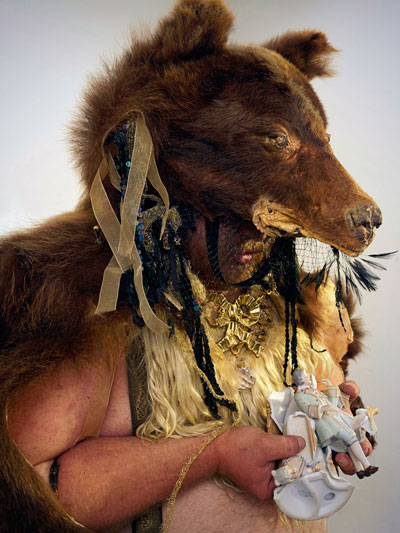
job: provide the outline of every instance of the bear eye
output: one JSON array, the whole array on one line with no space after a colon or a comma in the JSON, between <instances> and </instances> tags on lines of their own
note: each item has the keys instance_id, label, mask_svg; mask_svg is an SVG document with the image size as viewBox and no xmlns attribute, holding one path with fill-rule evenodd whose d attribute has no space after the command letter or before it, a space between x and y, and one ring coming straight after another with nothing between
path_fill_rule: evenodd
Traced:
<instances>
[{"instance_id":1,"label":"bear eye","mask_svg":"<svg viewBox=\"0 0 400 533\"><path fill-rule=\"evenodd\" d=\"M282 148L286 148L284 147L288 146L289 142L288 138L285 135L281 134L277 136L276 136L274 140L277 147Z\"/></svg>"},{"instance_id":2,"label":"bear eye","mask_svg":"<svg viewBox=\"0 0 400 533\"><path fill-rule=\"evenodd\" d=\"M289 144L289 140L287 136L283 134L279 134L277 135L273 135L266 137L265 141L266 143L270 143L277 147L281 149L287 147Z\"/></svg>"}]
</instances>

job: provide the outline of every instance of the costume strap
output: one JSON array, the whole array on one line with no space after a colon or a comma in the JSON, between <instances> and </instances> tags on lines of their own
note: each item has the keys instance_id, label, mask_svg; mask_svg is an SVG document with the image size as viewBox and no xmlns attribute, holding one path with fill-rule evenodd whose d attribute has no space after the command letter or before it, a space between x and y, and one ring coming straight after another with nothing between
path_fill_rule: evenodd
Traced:
<instances>
[{"instance_id":1,"label":"costume strap","mask_svg":"<svg viewBox=\"0 0 400 533\"><path fill-rule=\"evenodd\" d=\"M221 272L219 263L218 252L219 223L219 220L212 221L206 217L206 244L209 262L214 274L221 282L226 283Z\"/></svg>"},{"instance_id":2,"label":"costume strap","mask_svg":"<svg viewBox=\"0 0 400 533\"><path fill-rule=\"evenodd\" d=\"M131 409L132 425L132 434L135 435L137 429L146 419L150 413L150 401L148 396L147 379L147 370L144 358L144 349L140 335L132 342L128 356L128 373L129 395ZM149 509L144 513L133 520L132 525L132 533L159 533L162 523L162 508L159 503Z\"/></svg>"},{"instance_id":3,"label":"costume strap","mask_svg":"<svg viewBox=\"0 0 400 533\"><path fill-rule=\"evenodd\" d=\"M219 225L218 219L214 221L206 218L205 225L206 223L206 245L209 262L213 272L217 279L224 283L224 284L239 288L246 288L258 284L265 288L269 288L268 284L264 279L271 271L271 264L268 258L266 258L258 269L250 278L238 283L228 283L224 278L221 271L219 262L218 253Z\"/></svg>"},{"instance_id":4,"label":"costume strap","mask_svg":"<svg viewBox=\"0 0 400 533\"><path fill-rule=\"evenodd\" d=\"M92 391L90 403L86 417L78 436L70 448L71 448L84 439L92 437L97 438L101 430L108 406L112 387L114 380L116 365L116 361L109 364L104 364L97 366L95 381ZM59 455L54 460L50 468L49 477L49 484L54 493L58 494L58 478L60 466L59 463Z\"/></svg>"},{"instance_id":5,"label":"costume strap","mask_svg":"<svg viewBox=\"0 0 400 533\"><path fill-rule=\"evenodd\" d=\"M112 386L114 381L116 366L116 362L104 363L96 367L96 380L92 392L89 407L86 418L81 429L80 434L74 443L73 446L84 439L92 437L97 438L100 432L106 415L111 393Z\"/></svg>"}]
</instances>

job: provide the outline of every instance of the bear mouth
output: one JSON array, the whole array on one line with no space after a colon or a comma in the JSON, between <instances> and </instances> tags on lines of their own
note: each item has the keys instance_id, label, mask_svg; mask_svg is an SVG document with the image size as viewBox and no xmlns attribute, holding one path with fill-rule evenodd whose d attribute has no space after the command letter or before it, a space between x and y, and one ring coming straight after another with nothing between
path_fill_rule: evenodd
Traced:
<instances>
[{"instance_id":1,"label":"bear mouth","mask_svg":"<svg viewBox=\"0 0 400 533\"><path fill-rule=\"evenodd\" d=\"M304 231L304 226L295 215L293 211L274 202L269 201L262 199L257 201L253 208L253 217L252 221L255 226L261 233L273 236L301 236Z\"/></svg>"},{"instance_id":2,"label":"bear mouth","mask_svg":"<svg viewBox=\"0 0 400 533\"><path fill-rule=\"evenodd\" d=\"M336 241L320 234L315 230L310 230L294 211L275 202L269 201L265 199L260 199L254 204L252 214L252 221L255 227L263 234L273 237L303 237L315 239L321 242L337 248L345 254L354 257L360 255L371 242L373 239L374 235L353 247Z\"/></svg>"}]
</instances>

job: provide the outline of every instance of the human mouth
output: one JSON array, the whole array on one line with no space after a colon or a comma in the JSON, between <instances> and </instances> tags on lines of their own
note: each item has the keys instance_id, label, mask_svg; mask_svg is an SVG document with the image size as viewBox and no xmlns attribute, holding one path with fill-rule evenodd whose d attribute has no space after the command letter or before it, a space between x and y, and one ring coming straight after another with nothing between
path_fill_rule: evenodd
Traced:
<instances>
[{"instance_id":1,"label":"human mouth","mask_svg":"<svg viewBox=\"0 0 400 533\"><path fill-rule=\"evenodd\" d=\"M248 251L239 255L238 260L239 263L244 265L250 263L253 259L254 253L256 252L252 251Z\"/></svg>"},{"instance_id":2,"label":"human mouth","mask_svg":"<svg viewBox=\"0 0 400 533\"><path fill-rule=\"evenodd\" d=\"M249 246L249 242L245 248L245 249L239 252L236 257L238 264L245 265L252 262L255 258L255 256L258 260L260 256L265 255L265 249L263 244L258 243L252 244L254 245Z\"/></svg>"}]
</instances>

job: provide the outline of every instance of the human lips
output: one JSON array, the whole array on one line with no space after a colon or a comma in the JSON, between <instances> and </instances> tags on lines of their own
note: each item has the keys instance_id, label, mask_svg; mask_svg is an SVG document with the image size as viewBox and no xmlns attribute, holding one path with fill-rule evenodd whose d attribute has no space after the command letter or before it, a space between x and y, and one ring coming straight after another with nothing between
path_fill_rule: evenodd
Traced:
<instances>
[{"instance_id":1,"label":"human lips","mask_svg":"<svg viewBox=\"0 0 400 533\"><path fill-rule=\"evenodd\" d=\"M253 261L254 257L258 255L264 255L265 252L263 243L247 243L244 250L240 251L236 256L237 262L240 264L245 265Z\"/></svg>"},{"instance_id":2,"label":"human lips","mask_svg":"<svg viewBox=\"0 0 400 533\"><path fill-rule=\"evenodd\" d=\"M248 251L250 252L245 252L241 254L239 254L238 261L241 264L246 264L252 261L254 255L254 251Z\"/></svg>"}]
</instances>

